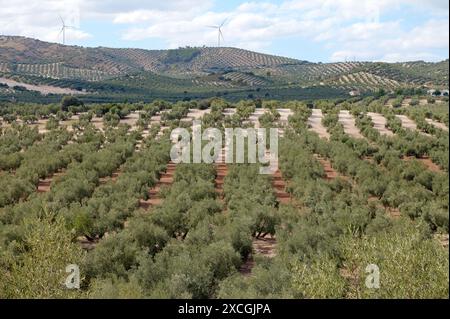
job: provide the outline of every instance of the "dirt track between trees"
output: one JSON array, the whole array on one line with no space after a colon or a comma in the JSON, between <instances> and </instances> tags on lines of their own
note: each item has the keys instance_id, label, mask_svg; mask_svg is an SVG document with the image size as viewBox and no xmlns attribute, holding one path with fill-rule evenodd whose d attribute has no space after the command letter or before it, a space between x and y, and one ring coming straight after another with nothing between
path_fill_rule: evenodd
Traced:
<instances>
[{"instance_id":1,"label":"dirt track between trees","mask_svg":"<svg viewBox=\"0 0 450 319\"><path fill-rule=\"evenodd\" d=\"M309 124L311 130L315 132L322 138L329 140L330 136L326 129L323 125L322 123L323 115L322 111L319 109L313 109L310 117L308 120L308 126Z\"/></svg>"},{"instance_id":2,"label":"dirt track between trees","mask_svg":"<svg viewBox=\"0 0 450 319\"><path fill-rule=\"evenodd\" d=\"M37 191L39 193L45 193L49 191L50 191L52 182L57 178L64 175L64 170L57 172L46 178L42 179L40 179L38 184Z\"/></svg>"},{"instance_id":3,"label":"dirt track between trees","mask_svg":"<svg viewBox=\"0 0 450 319\"><path fill-rule=\"evenodd\" d=\"M443 130L447 132L449 131L449 128L444 124L431 119L426 118L428 119L426 119L427 123L428 123L439 129Z\"/></svg>"},{"instance_id":4,"label":"dirt track between trees","mask_svg":"<svg viewBox=\"0 0 450 319\"><path fill-rule=\"evenodd\" d=\"M215 183L215 190L219 198L219 200L223 202L224 197L223 199L224 194L223 187L225 178L227 175L228 171L228 167L226 163L225 162L225 149L222 149L218 159L218 163L215 163L216 174Z\"/></svg>"},{"instance_id":5,"label":"dirt track between trees","mask_svg":"<svg viewBox=\"0 0 450 319\"><path fill-rule=\"evenodd\" d=\"M269 258L272 258L276 256L276 238L271 236L267 236L263 238L257 238L253 239L252 244L253 251L248 257L245 263L241 267L239 271L242 275L247 277L252 275L252 270L256 264L254 258L256 256L261 256Z\"/></svg>"},{"instance_id":6,"label":"dirt track between trees","mask_svg":"<svg viewBox=\"0 0 450 319\"><path fill-rule=\"evenodd\" d=\"M436 164L430 159L432 158L426 157L417 158L415 157L410 156L402 158L406 161L411 161L416 160L423 164L423 165L431 171L436 172L442 172L442 169Z\"/></svg>"},{"instance_id":7,"label":"dirt track between trees","mask_svg":"<svg viewBox=\"0 0 450 319\"><path fill-rule=\"evenodd\" d=\"M331 162L327 159L319 155L315 154L314 155L314 156L319 162L323 167L325 172L325 179L328 180L332 180L338 177L340 177L340 174L332 168Z\"/></svg>"},{"instance_id":8,"label":"dirt track between trees","mask_svg":"<svg viewBox=\"0 0 450 319\"><path fill-rule=\"evenodd\" d=\"M356 125L354 117L351 115L349 111L345 110L341 110L339 114L339 120L338 118L339 123L343 125L344 131L345 133L354 138L363 139L364 139L364 137L360 132Z\"/></svg>"},{"instance_id":9,"label":"dirt track between trees","mask_svg":"<svg viewBox=\"0 0 450 319\"><path fill-rule=\"evenodd\" d=\"M176 168L176 164L172 162L169 162L164 173L162 173L157 183L153 187L149 189L148 193L149 197L147 200L141 199L139 203L140 208L147 210L151 207L157 206L162 203L162 199L160 195L161 188L165 186L169 186L173 183L174 179L174 175Z\"/></svg>"},{"instance_id":10,"label":"dirt track between trees","mask_svg":"<svg viewBox=\"0 0 450 319\"><path fill-rule=\"evenodd\" d=\"M374 129L376 129L381 135L392 136L394 135L394 133L386 127L387 123L387 120L381 114L372 112L368 112L367 115L371 118L374 125Z\"/></svg>"}]
</instances>

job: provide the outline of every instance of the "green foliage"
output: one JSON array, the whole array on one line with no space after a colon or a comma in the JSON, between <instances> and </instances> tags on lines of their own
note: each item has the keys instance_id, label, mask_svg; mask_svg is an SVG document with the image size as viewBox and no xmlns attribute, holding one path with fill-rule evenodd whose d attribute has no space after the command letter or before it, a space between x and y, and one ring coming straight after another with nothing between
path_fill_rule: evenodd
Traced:
<instances>
[{"instance_id":1,"label":"green foliage","mask_svg":"<svg viewBox=\"0 0 450 319\"><path fill-rule=\"evenodd\" d=\"M309 263L296 262L293 267L292 272L293 281L292 286L292 293L294 298L303 299L329 299L344 298L346 287L346 283L343 277L341 276L335 260L333 260L325 256L319 256Z\"/></svg>"},{"instance_id":2,"label":"green foliage","mask_svg":"<svg viewBox=\"0 0 450 319\"><path fill-rule=\"evenodd\" d=\"M86 296L86 292L66 288L65 281L67 276L66 267L71 264L79 265L81 277L84 270L83 266L85 254L78 245L72 242L72 236L65 226L64 220L51 214L46 214L41 217L36 217L25 220L23 225L24 231L23 242L17 244L18 255L7 254L3 256L0 271L1 276L0 289L0 295L4 298L81 298Z\"/></svg>"},{"instance_id":3,"label":"green foliage","mask_svg":"<svg viewBox=\"0 0 450 319\"><path fill-rule=\"evenodd\" d=\"M174 50L168 50L166 56L164 60L165 63L184 63L189 62L199 55L201 53L200 49L187 47L188 48L181 48Z\"/></svg>"},{"instance_id":4,"label":"green foliage","mask_svg":"<svg viewBox=\"0 0 450 319\"><path fill-rule=\"evenodd\" d=\"M66 96L62 98L61 103L61 110L65 112L69 111L69 107L74 106L83 106L84 104L82 101L77 98L73 96Z\"/></svg>"},{"instance_id":5,"label":"green foliage","mask_svg":"<svg viewBox=\"0 0 450 319\"><path fill-rule=\"evenodd\" d=\"M164 298L448 298L448 254L435 237L448 235L448 133L427 123L426 118L448 124L448 106L435 104L395 109L384 108L388 95L381 98L362 98L308 102L246 101L234 104L218 98L173 104L159 100L152 103L116 103L88 105L89 113L81 114L71 135L55 125L44 136L25 125L13 124L0 130L0 276L7 279L0 283L0 295L9 298L26 297ZM293 112L279 145L279 167L293 201L286 205L277 201L271 176L260 175L257 164L229 164L220 201L216 189L214 164L177 165L172 184L161 188L162 203L145 211L139 207L139 201L153 196L149 192L166 168L171 145L167 134L156 138L161 126L152 125L145 140L139 136L151 117L164 110L164 124L173 127L184 125L181 120L193 108L211 108L211 112L203 117L204 127L251 126L249 118L259 105L269 109L259 120L263 127L278 125L278 108L290 108ZM81 292L62 290L59 277L46 272L40 273L32 266L47 267L49 261L62 266L74 246L80 252L73 239L80 236L91 241L94 248L86 254L74 255L82 269L83 284ZM0 114L16 114L22 119L71 117L70 113L61 111L59 105L8 105ZM325 115L324 122L331 136L329 141L320 138L306 126L312 107L320 107ZM349 109L365 138L355 139L347 135L338 120L339 109ZM376 263L381 269L381 289L372 291L365 287L365 267L370 263ZM395 136L381 136L366 115L369 111L382 113ZM136 132L117 122L136 109L140 111L140 129ZM413 119L428 136L404 129L397 117L400 113ZM53 179L49 193L35 193L38 181L59 171L64 173ZM270 255L262 255L258 246L270 236L277 242ZM107 125L101 133L90 122L94 114L103 117ZM250 276L244 276L238 271L250 257L255 263ZM421 156L427 156L442 169L427 169ZM330 178L323 165L327 160L338 176ZM228 118L223 113L227 107L236 107L238 113ZM48 293L37 289L47 279L51 287ZM390 213L400 214L401 218L393 218ZM139 152L134 151L139 140ZM45 211L54 212L49 218Z\"/></svg>"},{"instance_id":6,"label":"green foliage","mask_svg":"<svg viewBox=\"0 0 450 319\"><path fill-rule=\"evenodd\" d=\"M376 235L365 238L344 238L341 244L344 261L342 266L354 275L355 284L351 286L348 293L350 297L359 298L437 298L448 298L449 294L448 282L449 278L448 268L449 266L448 251L439 245L436 240L423 238L412 225L399 229L397 228L390 232L381 232ZM366 275L365 270L368 264L376 264L380 271L380 289L370 289L365 286Z\"/></svg>"}]
</instances>

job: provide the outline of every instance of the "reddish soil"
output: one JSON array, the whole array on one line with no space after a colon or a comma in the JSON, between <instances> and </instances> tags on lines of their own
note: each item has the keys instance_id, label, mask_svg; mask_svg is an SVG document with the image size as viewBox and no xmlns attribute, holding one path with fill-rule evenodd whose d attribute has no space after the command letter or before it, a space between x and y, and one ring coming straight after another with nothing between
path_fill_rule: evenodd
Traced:
<instances>
[{"instance_id":1,"label":"reddish soil","mask_svg":"<svg viewBox=\"0 0 450 319\"><path fill-rule=\"evenodd\" d=\"M251 256L249 256L246 262L240 267L239 272L242 274L240 275L247 276L245 277L251 276L252 269L254 268L255 264L255 262Z\"/></svg>"},{"instance_id":2,"label":"reddish soil","mask_svg":"<svg viewBox=\"0 0 450 319\"><path fill-rule=\"evenodd\" d=\"M320 162L323 167L325 171L326 176L325 177L326 180L332 180L340 176L332 167L331 162L327 159L319 155L315 154L314 153L314 157Z\"/></svg>"},{"instance_id":3,"label":"reddish soil","mask_svg":"<svg viewBox=\"0 0 450 319\"><path fill-rule=\"evenodd\" d=\"M368 198L368 202L370 203L374 201L379 209L384 209L386 213L390 218L395 219L400 218L401 214L401 213L398 208L388 207L390 206L384 206L377 197L373 196L372 196Z\"/></svg>"},{"instance_id":4,"label":"reddish soil","mask_svg":"<svg viewBox=\"0 0 450 319\"><path fill-rule=\"evenodd\" d=\"M387 207L386 210L388 214L388 216L394 219L396 219L400 218L401 214L401 213L397 208Z\"/></svg>"},{"instance_id":5,"label":"reddish soil","mask_svg":"<svg viewBox=\"0 0 450 319\"><path fill-rule=\"evenodd\" d=\"M216 164L216 170L217 174L215 180L215 189L221 201L223 201L223 188L224 180L226 176L228 171L227 164L225 163L220 163Z\"/></svg>"},{"instance_id":6,"label":"reddish soil","mask_svg":"<svg viewBox=\"0 0 450 319\"><path fill-rule=\"evenodd\" d=\"M160 205L162 202L160 195L160 191L163 186L170 186L173 182L173 176L176 168L176 164L169 162L166 168L166 172L161 175L159 180L154 187L150 188L148 192L149 196L148 200L141 199L139 204L140 208L147 210L151 207Z\"/></svg>"},{"instance_id":7,"label":"reddish soil","mask_svg":"<svg viewBox=\"0 0 450 319\"><path fill-rule=\"evenodd\" d=\"M279 203L284 204L291 202L291 196L292 195L287 192L286 191L286 187L287 183L284 179L280 170L276 170L278 171L272 176L272 185L275 191L275 195Z\"/></svg>"},{"instance_id":8,"label":"reddish soil","mask_svg":"<svg viewBox=\"0 0 450 319\"><path fill-rule=\"evenodd\" d=\"M109 181L114 182L115 182L121 173L121 170L119 169L110 176L99 178L99 184L102 185L103 185L109 182Z\"/></svg>"},{"instance_id":9,"label":"reddish soil","mask_svg":"<svg viewBox=\"0 0 450 319\"><path fill-rule=\"evenodd\" d=\"M425 156L420 158L412 157L414 156L409 156L402 158L406 161L416 160L420 162L424 165L430 170L434 172L442 172L441 168L433 162L430 158Z\"/></svg>"},{"instance_id":10,"label":"reddish soil","mask_svg":"<svg viewBox=\"0 0 450 319\"><path fill-rule=\"evenodd\" d=\"M52 182L53 178L53 175L52 177L48 177L44 179L40 179L38 184L37 191L39 193L44 193L50 191L50 186Z\"/></svg>"},{"instance_id":11,"label":"reddish soil","mask_svg":"<svg viewBox=\"0 0 450 319\"><path fill-rule=\"evenodd\" d=\"M255 266L255 262L253 256L257 255L269 258L275 257L276 253L276 241L275 237L269 236L263 238L255 238L252 244L253 248L253 252L249 256L246 261L241 267L239 271L242 275L246 276L250 276L253 268Z\"/></svg>"},{"instance_id":12,"label":"reddish soil","mask_svg":"<svg viewBox=\"0 0 450 319\"><path fill-rule=\"evenodd\" d=\"M239 271L243 276L251 276L252 270L255 266L254 255L258 255L270 258L272 258L275 256L276 238L271 235L262 237L254 238L252 244L253 247L252 252L248 257L245 263L241 267ZM277 170L272 176L272 186L274 189L276 198L279 203L283 204L292 203L292 199L291 195L286 191L286 187L287 183L284 179L280 170Z\"/></svg>"},{"instance_id":13,"label":"reddish soil","mask_svg":"<svg viewBox=\"0 0 450 319\"><path fill-rule=\"evenodd\" d=\"M253 251L251 255L249 255L245 263L241 267L239 271L242 275L247 276L251 276L252 270L255 265L255 262L253 256L256 255L260 255L265 257L272 258L275 256L276 238L270 235L258 238L254 238L252 243ZM286 191L286 187L287 183L284 179L280 170L276 170L278 171L272 176L272 185L274 189L276 198L279 203L284 204L292 203L292 199L291 195Z\"/></svg>"},{"instance_id":14,"label":"reddish soil","mask_svg":"<svg viewBox=\"0 0 450 319\"><path fill-rule=\"evenodd\" d=\"M45 193L49 191L50 191L51 185L54 179L60 176L64 175L64 170L57 172L50 176L44 179L40 179L38 184L37 191L39 193Z\"/></svg>"},{"instance_id":15,"label":"reddish soil","mask_svg":"<svg viewBox=\"0 0 450 319\"><path fill-rule=\"evenodd\" d=\"M99 241L99 238L88 239L87 237L83 236L77 238L77 242L80 244L82 249L87 250L92 250L95 248Z\"/></svg>"},{"instance_id":16,"label":"reddish soil","mask_svg":"<svg viewBox=\"0 0 450 319\"><path fill-rule=\"evenodd\" d=\"M215 163L216 174L215 183L215 190L221 202L222 201L223 203L223 196L224 196L223 192L223 188L224 180L228 172L228 167L226 163L225 162L225 149L221 149L221 153L219 156L219 163Z\"/></svg>"}]
</instances>

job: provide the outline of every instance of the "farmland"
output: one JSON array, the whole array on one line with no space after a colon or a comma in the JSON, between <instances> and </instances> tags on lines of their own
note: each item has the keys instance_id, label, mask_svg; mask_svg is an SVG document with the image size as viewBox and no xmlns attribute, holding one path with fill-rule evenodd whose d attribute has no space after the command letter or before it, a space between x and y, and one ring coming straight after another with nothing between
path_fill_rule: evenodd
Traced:
<instances>
[{"instance_id":1,"label":"farmland","mask_svg":"<svg viewBox=\"0 0 450 319\"><path fill-rule=\"evenodd\" d=\"M13 103L0 104L0 297L5 298L304 298L448 298L449 165L448 100L438 98L439 102L420 96L390 96L283 101L248 99L232 102L219 98L171 102L158 99L152 102L85 104L74 98L51 104ZM201 119L202 129L240 127L279 128L278 170L268 175L258 173L262 163L226 163L176 164L170 157L171 129L183 127L191 131L193 119ZM82 280L80 290L67 290L62 285L67 264L79 265ZM381 271L382 289L372 289L366 286L366 266L376 264ZM251 58L264 64L293 63L276 57L264 58L241 52L233 65L242 65ZM193 50L165 58L184 64L196 59L199 65L208 60ZM333 69L353 72L362 65L336 64ZM258 74L238 73L247 81L258 78ZM160 68L156 62L145 67ZM123 51L124 57L137 53ZM189 80L170 78L177 83ZM227 150L224 145L220 152L223 156Z\"/></svg>"},{"instance_id":2,"label":"farmland","mask_svg":"<svg viewBox=\"0 0 450 319\"><path fill-rule=\"evenodd\" d=\"M160 98L172 102L219 97L235 102L245 99L301 100L347 98L351 92L357 92L359 96L376 95L380 90L388 93L411 95L424 95L428 89L448 90L448 60L434 63L421 62L389 63L354 61L327 63L318 63L259 53L232 47L184 47L168 50L153 50L99 47L95 48L61 45L23 37L7 36L0 41L0 101L12 101L46 103L57 103L64 94L83 95L85 101L92 103L119 102L151 102Z\"/></svg>"}]
</instances>

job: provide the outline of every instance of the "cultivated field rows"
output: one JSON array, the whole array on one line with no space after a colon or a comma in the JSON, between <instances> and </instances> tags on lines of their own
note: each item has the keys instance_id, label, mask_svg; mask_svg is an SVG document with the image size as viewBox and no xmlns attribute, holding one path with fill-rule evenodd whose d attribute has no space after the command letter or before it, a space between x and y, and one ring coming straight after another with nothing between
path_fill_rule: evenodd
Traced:
<instances>
[{"instance_id":1,"label":"cultivated field rows","mask_svg":"<svg viewBox=\"0 0 450 319\"><path fill-rule=\"evenodd\" d=\"M357 138L364 138L360 133L358 128L356 127L354 118L348 110L341 110L339 114L339 121L344 127L345 132L351 136ZM323 115L321 109L312 109L312 114L308 121L308 125L310 125L311 129L324 138L329 139L329 134L326 129L322 124ZM386 128L386 121L382 114L370 112L368 114L373 120L375 129L379 130L380 133L388 136L392 136L393 132ZM210 109L203 110L195 109L190 109L186 117L181 119L182 122L190 122L194 120L199 120L206 114L210 114ZM124 118L120 119L120 123L129 125L132 131L138 129L137 124L141 113L139 112L132 112ZM289 109L277 109L280 115L279 123L280 127L280 134L284 133L282 126L286 125L288 121L288 117L294 113ZM404 129L417 130L417 125L409 118L405 115L396 115L397 118L401 120ZM259 117L270 110L267 109L258 109L249 117L249 121L259 128ZM79 120L81 114L73 115L69 120L61 122L61 125L72 132L72 124ZM47 119L39 119L37 122L29 125L38 127L39 133L44 134L49 131L46 129ZM104 128L103 118L94 116L90 122L99 130L103 132ZM448 131L448 127L443 124L431 119L426 119L427 122L444 131ZM168 111L163 111L159 115L151 116L150 124L160 124L162 120L160 115ZM224 115L229 116L234 115L237 109L229 108L224 110ZM161 126L161 132L170 127L167 126ZM145 129L143 135L145 138L149 131ZM20 119L16 119L19 124L24 122ZM427 134L422 132L422 134L429 135Z\"/></svg>"},{"instance_id":2,"label":"cultivated field rows","mask_svg":"<svg viewBox=\"0 0 450 319\"><path fill-rule=\"evenodd\" d=\"M288 284L283 284L284 293L303 266L278 270L286 259L299 263L299 255L317 258L317 247L309 243L317 242L326 249L328 239L340 243L345 232L360 233L364 242L369 232L390 231L390 225L378 230L379 225L409 223L410 209L405 203L414 202L416 206L425 204L415 201L414 191L428 205L441 209L445 195L436 188L428 189L425 179L410 179L410 170L433 179L436 186L446 172L430 167L431 176L426 174L426 167L417 166L414 159L388 163L375 163L371 154L360 153L351 143L342 143L340 135L332 136L332 142L327 141L331 134L341 134L322 124L325 109L312 109L310 118L303 117L305 126L294 133L294 124L288 122L288 117L296 112L289 109L279 109L280 118L271 124L286 129L285 136L281 139L279 169L273 176L263 176L258 173L256 164L248 165L209 164L188 165L171 163L168 154L167 135L156 135L151 128L142 131L146 141L119 127L125 144L119 141L100 149L109 159L115 157L117 161L102 174L101 158L90 153L77 165L55 173L56 180L42 179L38 187L39 196L31 196L31 203L21 202L1 210L1 221L16 223L21 219L16 212L23 211L38 199L56 206L55 212L71 224L76 216L74 228L83 248L88 249L89 275L102 282L105 269L109 269L108 275L127 278L137 272L146 278L145 270L164 264L161 274L150 287L142 288L151 296L178 297L178 290L158 290L158 286L179 277L188 278L193 272L202 278L196 289L182 288L193 297L233 297L229 288L250 287L255 290L264 278L280 278L280 273L289 276ZM54 201L62 196L58 189L67 176L78 177L73 172L79 169L88 170L94 164L99 166L93 170L95 183L80 197L76 196L65 201ZM340 244L336 247L343 263L332 264L336 272L335 280L350 282L352 256L340 251L346 247ZM337 116L347 135L362 137L349 111L341 111ZM267 110L257 109L244 119L258 128L260 118ZM190 109L183 121L199 119L212 111ZM140 113L132 113L120 121L136 129ZM160 123L162 114L151 117L150 124ZM332 293L341 298L350 293L341 289ZM224 109L222 114L236 114L236 109ZM380 113L366 113L372 117L385 119ZM103 290L90 287L93 294L101 294ZM437 220L424 217L423 223L433 223ZM396 195L400 187L405 190L400 197ZM114 134L109 130L103 130L101 135ZM333 226L333 231L329 233L324 225ZM81 224L82 218L89 218L89 223ZM67 183L75 184L76 179L68 179ZM410 217L413 224L420 216ZM206 286L214 287L212 291L202 289ZM257 292L258 297L266 296L264 292ZM352 135L348 133L349 127L355 130ZM364 148L365 139L357 146ZM308 109L297 111L306 115ZM145 248L145 254L136 253ZM274 292L281 295L275 285ZM127 156L118 156L125 151Z\"/></svg>"},{"instance_id":3,"label":"cultivated field rows","mask_svg":"<svg viewBox=\"0 0 450 319\"><path fill-rule=\"evenodd\" d=\"M359 130L356 126L354 117L352 116L348 110L341 110L339 114L339 122L343 125L345 133L355 138L359 138L363 139L364 138L361 134Z\"/></svg>"},{"instance_id":4,"label":"cultivated field rows","mask_svg":"<svg viewBox=\"0 0 450 319\"><path fill-rule=\"evenodd\" d=\"M387 128L387 122L385 118L381 114L372 112L368 112L367 115L372 119L374 126L375 129L379 131L380 134L388 136L393 136L394 134L391 130Z\"/></svg>"},{"instance_id":5,"label":"cultivated field rows","mask_svg":"<svg viewBox=\"0 0 450 319\"><path fill-rule=\"evenodd\" d=\"M449 131L449 128L444 124L439 122L432 119L427 118L426 121L430 124L434 126L439 129L443 130L447 132Z\"/></svg>"},{"instance_id":6,"label":"cultivated field rows","mask_svg":"<svg viewBox=\"0 0 450 319\"><path fill-rule=\"evenodd\" d=\"M322 138L324 138L328 140L330 137L330 135L325 128L322 123L323 115L321 109L313 109L311 115L308 120L308 126L309 124L311 130L315 132Z\"/></svg>"}]
</instances>

